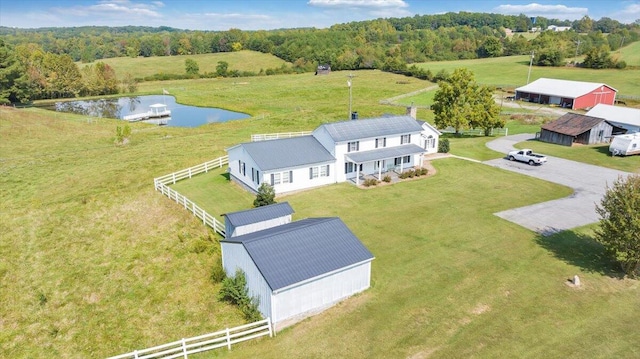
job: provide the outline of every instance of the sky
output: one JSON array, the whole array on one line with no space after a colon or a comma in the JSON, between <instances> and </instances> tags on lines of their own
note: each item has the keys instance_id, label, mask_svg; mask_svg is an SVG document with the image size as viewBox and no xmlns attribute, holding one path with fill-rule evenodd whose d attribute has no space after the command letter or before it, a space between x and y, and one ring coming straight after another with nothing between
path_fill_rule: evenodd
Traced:
<instances>
[{"instance_id":1,"label":"sky","mask_svg":"<svg viewBox=\"0 0 640 359\"><path fill-rule=\"evenodd\" d=\"M234 28L244 30L264 30L305 27L326 28L336 24L382 18L403 17L465 11L494 13L508 15L543 16L550 19L571 20L580 19L586 15L595 20L608 17L623 23L631 23L640 18L640 0L530 0L526 1L516 0L155 0L0 0L0 26L24 28L92 26L167 26L181 29L222 31Z\"/></svg>"}]
</instances>

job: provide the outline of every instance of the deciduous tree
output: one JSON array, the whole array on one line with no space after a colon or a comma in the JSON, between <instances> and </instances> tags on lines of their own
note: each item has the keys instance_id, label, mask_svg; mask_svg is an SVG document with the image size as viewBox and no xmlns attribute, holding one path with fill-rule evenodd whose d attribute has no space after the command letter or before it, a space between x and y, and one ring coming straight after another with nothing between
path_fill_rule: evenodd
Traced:
<instances>
[{"instance_id":1,"label":"deciduous tree","mask_svg":"<svg viewBox=\"0 0 640 359\"><path fill-rule=\"evenodd\" d=\"M595 232L595 239L604 246L620 265L625 274L632 276L640 275L640 175L631 175L627 179L619 178L614 182L613 186L608 188L600 204L596 206L596 210L600 217L600 226Z\"/></svg>"},{"instance_id":2,"label":"deciduous tree","mask_svg":"<svg viewBox=\"0 0 640 359\"><path fill-rule=\"evenodd\" d=\"M479 127L485 129L486 134L492 127L502 127L503 125L498 116L499 110L492 97L492 90L484 86L480 86L475 82L473 74L468 70L464 68L457 69L445 80L438 82L439 88L434 97L434 102L432 106L435 116L435 123L438 128L453 127L457 134L463 129L473 127Z\"/></svg>"}]
</instances>

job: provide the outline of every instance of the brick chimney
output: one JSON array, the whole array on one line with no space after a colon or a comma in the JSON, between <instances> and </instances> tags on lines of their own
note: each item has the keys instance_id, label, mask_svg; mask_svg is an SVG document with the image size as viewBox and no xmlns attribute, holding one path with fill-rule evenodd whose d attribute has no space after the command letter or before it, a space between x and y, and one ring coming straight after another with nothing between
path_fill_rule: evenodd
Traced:
<instances>
[{"instance_id":1,"label":"brick chimney","mask_svg":"<svg viewBox=\"0 0 640 359\"><path fill-rule=\"evenodd\" d=\"M409 105L406 109L406 115L410 116L414 119L417 119L417 107L415 107L412 103L410 107Z\"/></svg>"}]
</instances>

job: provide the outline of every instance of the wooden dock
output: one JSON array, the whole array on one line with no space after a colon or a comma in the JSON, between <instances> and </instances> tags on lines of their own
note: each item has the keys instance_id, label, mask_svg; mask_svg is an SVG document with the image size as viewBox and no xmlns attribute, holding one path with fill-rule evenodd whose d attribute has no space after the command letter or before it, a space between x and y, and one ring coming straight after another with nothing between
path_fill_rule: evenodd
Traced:
<instances>
[{"instance_id":1,"label":"wooden dock","mask_svg":"<svg viewBox=\"0 0 640 359\"><path fill-rule=\"evenodd\" d=\"M142 113L133 114L124 116L122 119L130 122L134 122L151 119L157 118L170 117L171 115L171 111L167 109L167 105L161 104L154 104L150 106L149 111Z\"/></svg>"}]
</instances>

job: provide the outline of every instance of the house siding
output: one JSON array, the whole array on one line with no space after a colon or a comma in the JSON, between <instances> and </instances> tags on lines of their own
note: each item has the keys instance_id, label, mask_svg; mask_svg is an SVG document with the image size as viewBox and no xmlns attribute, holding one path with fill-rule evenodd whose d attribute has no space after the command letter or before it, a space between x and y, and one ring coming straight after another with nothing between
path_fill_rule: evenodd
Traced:
<instances>
[{"instance_id":1,"label":"house siding","mask_svg":"<svg viewBox=\"0 0 640 359\"><path fill-rule=\"evenodd\" d=\"M289 177L294 179L291 182L272 185L276 193L276 194L305 189L336 183L334 175L336 171L334 162L327 162L319 164L311 164L307 166L273 171L266 171L262 177L262 182L265 182L271 185L271 175L276 173L291 172ZM322 166L329 166L329 176L320 176L320 173L316 178L310 178L310 167L319 167ZM319 173L321 169L317 169Z\"/></svg>"},{"instance_id":2,"label":"house siding","mask_svg":"<svg viewBox=\"0 0 640 359\"><path fill-rule=\"evenodd\" d=\"M234 276L238 268L244 270L250 297L255 297L259 300L258 308L263 317L268 317L273 318L271 298L272 300L272 291L244 247L241 243L235 243L221 242L222 260L222 264L227 276Z\"/></svg>"},{"instance_id":3,"label":"house siding","mask_svg":"<svg viewBox=\"0 0 640 359\"><path fill-rule=\"evenodd\" d=\"M287 320L302 318L312 314L317 313L357 293L364 291L370 286L371 261L319 278L313 280L309 282L291 287L279 292L274 293L271 302L272 304L273 322L277 324Z\"/></svg>"},{"instance_id":4,"label":"house siding","mask_svg":"<svg viewBox=\"0 0 640 359\"><path fill-rule=\"evenodd\" d=\"M262 180L258 184L252 177L252 169L256 170L258 167L254 161L248 154L242 146L236 146L229 149L228 154L230 160L228 170L229 174L238 181L239 181L247 187L255 192L257 192L259 185L264 181ZM244 172L242 172L238 161L244 164ZM260 179L265 177L260 172Z\"/></svg>"}]
</instances>

